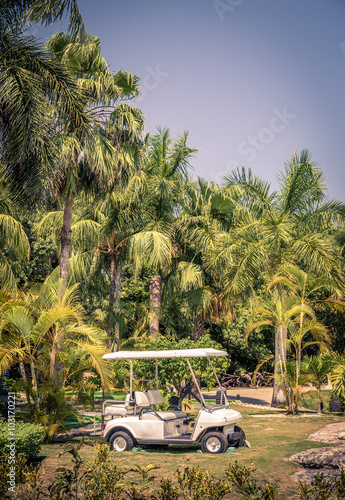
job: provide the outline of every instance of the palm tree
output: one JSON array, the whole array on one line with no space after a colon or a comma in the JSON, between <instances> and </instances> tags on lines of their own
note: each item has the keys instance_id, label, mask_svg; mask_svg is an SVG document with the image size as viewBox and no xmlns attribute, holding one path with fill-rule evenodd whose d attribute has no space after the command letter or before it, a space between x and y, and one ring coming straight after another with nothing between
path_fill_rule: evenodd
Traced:
<instances>
[{"instance_id":1,"label":"palm tree","mask_svg":"<svg viewBox=\"0 0 345 500\"><path fill-rule=\"evenodd\" d=\"M281 387L282 382L284 385L284 373L286 373L286 360L288 329L293 329L293 320L297 315L303 313L314 319L314 311L306 305L300 306L295 299L284 296L284 294L279 294L275 291L270 293L267 301L261 300L257 306L253 308L252 315L254 320L246 330L247 339L251 331L260 329L265 326L269 326L275 329L274 378L274 383L272 399L272 406L278 406L285 402L285 397L284 392Z\"/></svg>"},{"instance_id":2,"label":"palm tree","mask_svg":"<svg viewBox=\"0 0 345 500\"><path fill-rule=\"evenodd\" d=\"M72 255L70 262L70 280L81 283L83 287L90 288L89 283L95 281L99 282L101 276L109 275L109 299L107 325L107 330L109 338L108 343L109 349L113 345L115 349L119 348L120 342L120 333L118 317L120 310L120 296L121 268L128 259L129 247L134 236L143 229L148 219L147 208L136 194L137 189L135 175L125 187L118 186L111 194L106 194L102 200L87 196L78 196L77 201L77 208L72 218L72 237L71 241ZM37 233L41 235L53 233L57 240L61 229L63 215L61 211L47 213L36 227ZM112 333L115 325L115 339ZM115 317L114 314L114 301L115 303ZM57 274L55 269L53 275ZM104 285L108 287L108 282Z\"/></svg>"},{"instance_id":3,"label":"palm tree","mask_svg":"<svg viewBox=\"0 0 345 500\"><path fill-rule=\"evenodd\" d=\"M115 191L102 202L98 204L96 209L101 218L99 226L98 237L96 245L91 250L92 258L90 279L95 276L99 269L109 268L109 298L107 328L109 349L113 345L115 350L119 349L120 345L120 327L118 319L120 311L120 290L122 267L129 258L129 248L132 243L133 238L143 230L147 217L146 210L140 199L134 197L131 184L125 189L119 189ZM115 331L113 337L112 332L113 327Z\"/></svg>"},{"instance_id":4,"label":"palm tree","mask_svg":"<svg viewBox=\"0 0 345 500\"><path fill-rule=\"evenodd\" d=\"M344 353L333 352L325 355L326 362L329 362L330 370L329 376L332 386L332 390L336 396L340 397L344 402L345 398L345 357Z\"/></svg>"},{"instance_id":5,"label":"palm tree","mask_svg":"<svg viewBox=\"0 0 345 500\"><path fill-rule=\"evenodd\" d=\"M16 290L17 288L16 280L11 267L11 264L8 258L8 254L15 258L28 262L30 253L30 248L28 239L23 228L19 222L9 215L5 214L0 214L0 245L2 249L0 252L0 285L3 290Z\"/></svg>"},{"instance_id":6,"label":"palm tree","mask_svg":"<svg viewBox=\"0 0 345 500\"><path fill-rule=\"evenodd\" d=\"M64 286L61 282L54 285L50 284L44 285L36 291L34 290L26 295L25 300L11 304L1 312L0 325L1 344L0 353L0 369L5 370L20 360L29 364L34 392L36 409L39 410L39 396L37 372L44 378L45 382L56 386L59 381L56 380L57 365L61 360L68 363L69 352L78 352L81 359L86 356L88 360L87 365L81 363L81 369L88 367L94 367L101 377L102 383L106 385L108 374L101 356L106 352L105 333L94 327L85 325L83 311L77 300L77 286L69 288L62 293Z\"/></svg>"},{"instance_id":7,"label":"palm tree","mask_svg":"<svg viewBox=\"0 0 345 500\"><path fill-rule=\"evenodd\" d=\"M296 266L290 265L288 266L283 266L278 274L275 276L270 284L270 287L281 286L287 290L298 302L303 308L305 304L309 307L314 308L321 303L327 304L329 307L344 310L344 302L340 299L341 295L341 287L338 281L326 276L313 277ZM295 334L302 339L304 337L305 325L305 317L302 311L298 320L299 334ZM300 362L301 364L301 350L296 354L297 358L297 372L296 376L298 381ZM328 298L323 299L317 298L317 293L321 291L330 294ZM323 340L329 344L329 339L325 337ZM321 328L324 326L319 323ZM301 345L300 341L298 344Z\"/></svg>"},{"instance_id":8,"label":"palm tree","mask_svg":"<svg viewBox=\"0 0 345 500\"><path fill-rule=\"evenodd\" d=\"M1 140L0 169L7 184L20 193L26 195L26 202L31 201L49 179L58 152L56 137L53 132L52 121L52 112L54 105L59 104L58 127L68 117L82 129L90 127L90 119L85 112L82 102L82 96L80 90L65 68L49 59L47 52L34 37L25 35L25 30L31 21L49 24L61 18L65 11L71 9L71 30L75 35L84 31L82 20L75 0L59 0L55 2L46 1L40 2L33 0L4 0L0 6L0 133Z\"/></svg>"},{"instance_id":9,"label":"palm tree","mask_svg":"<svg viewBox=\"0 0 345 500\"><path fill-rule=\"evenodd\" d=\"M312 161L309 151L303 150L298 157L296 153L278 178L280 190L270 194L269 184L254 176L250 170L248 174L243 170L231 173L225 178L227 189L231 189L231 197L235 187L240 194L234 227L230 232L219 234L216 247L209 254L209 265L220 265L226 269L224 277L224 287L227 294L231 297L250 291L255 281L263 275L272 277L282 265L296 264L317 276L322 275L342 283L340 254L332 243L329 235L335 231L336 225L344 220L345 208L344 203L326 199L322 173Z\"/></svg>"},{"instance_id":10,"label":"palm tree","mask_svg":"<svg viewBox=\"0 0 345 500\"><path fill-rule=\"evenodd\" d=\"M311 357L305 357L302 364L301 369L303 373L307 375L309 383L310 381L316 389L317 393L317 412L322 414L321 397L321 389L322 385L327 379L330 373L331 367L330 356L313 356Z\"/></svg>"},{"instance_id":11,"label":"palm tree","mask_svg":"<svg viewBox=\"0 0 345 500\"><path fill-rule=\"evenodd\" d=\"M193 320L194 324L193 335L194 340L198 340L203 333L205 321L219 323L220 319L233 319L233 310L231 301L224 299L219 283L221 279L222 269L207 269L205 263L206 256L213 249L219 233L231 230L233 223L233 217L236 206L236 199L232 198L214 183L198 178L196 183L189 182L186 186L186 195L183 200L183 208L177 222L184 248L185 259L191 258L194 266L199 265L199 273L203 275L201 286L190 288L187 293L187 297L189 308L193 313Z\"/></svg>"},{"instance_id":12,"label":"palm tree","mask_svg":"<svg viewBox=\"0 0 345 500\"><path fill-rule=\"evenodd\" d=\"M50 25L57 21L61 21L64 16L69 13L70 24L69 28L72 34L84 38L86 33L82 17L79 10L77 0L54 0L54 2L47 0L3 0L1 4L0 29L8 29L15 32L20 30L28 24L33 22Z\"/></svg>"},{"instance_id":13,"label":"palm tree","mask_svg":"<svg viewBox=\"0 0 345 500\"><path fill-rule=\"evenodd\" d=\"M162 287L162 276L164 269L169 268L174 251L174 232L177 213L180 209L183 190L183 181L186 177L189 162L195 151L187 146L188 132L173 141L168 128L162 129L158 128L156 133L147 139L147 159L143 171L146 181L143 185L142 195L146 200L151 212L150 219L141 233L137 234L132 240L132 256L138 269L144 265L148 266L151 270L150 291L150 333L153 339L157 339L159 332L159 316L161 307Z\"/></svg>"},{"instance_id":14,"label":"palm tree","mask_svg":"<svg viewBox=\"0 0 345 500\"><path fill-rule=\"evenodd\" d=\"M84 43L78 42L70 35L63 33L56 33L49 41L47 46L52 58L73 75L84 98L84 111L91 115L93 126L89 131L79 127L71 115L65 122L62 136L62 153L59 168L56 173L54 184L64 199L64 211L61 235L60 276L67 285L71 235L71 229L73 202L80 183L84 179L97 185L111 185L116 172L117 158L117 151L108 138L106 132L102 126L101 119L107 111L116 101L135 97L138 93L138 79L125 71L114 73L110 72L106 63L102 56L99 38L88 35Z\"/></svg>"}]
</instances>

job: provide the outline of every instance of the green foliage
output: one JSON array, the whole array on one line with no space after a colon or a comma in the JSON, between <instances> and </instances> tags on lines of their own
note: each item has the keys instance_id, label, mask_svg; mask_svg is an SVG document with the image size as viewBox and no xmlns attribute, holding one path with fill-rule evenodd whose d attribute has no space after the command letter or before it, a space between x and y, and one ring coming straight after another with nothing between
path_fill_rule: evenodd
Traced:
<instances>
[{"instance_id":1,"label":"green foliage","mask_svg":"<svg viewBox=\"0 0 345 500\"><path fill-rule=\"evenodd\" d=\"M340 500L345 498L345 471L342 466L340 472L340 477L335 477L334 480L328 481L324 478L323 474L321 473L316 474L314 478L310 484L298 480L298 491L300 500L326 500L331 499L336 500Z\"/></svg>"},{"instance_id":2,"label":"green foliage","mask_svg":"<svg viewBox=\"0 0 345 500\"><path fill-rule=\"evenodd\" d=\"M125 471L121 470L113 460L113 452L111 452L108 445L104 444L97 449L97 457L95 461L91 462L87 465L87 469L83 476L86 485L83 500L114 500L118 499L125 486L124 477Z\"/></svg>"},{"instance_id":3,"label":"green foliage","mask_svg":"<svg viewBox=\"0 0 345 500\"><path fill-rule=\"evenodd\" d=\"M96 377L89 377L85 380L81 380L79 383L73 384L74 390L77 390L77 397L78 403L82 404L84 409L88 409L89 410L94 411L94 399L95 391L99 388L95 382L97 382Z\"/></svg>"},{"instance_id":4,"label":"green foliage","mask_svg":"<svg viewBox=\"0 0 345 500\"><path fill-rule=\"evenodd\" d=\"M70 417L74 417L80 420L74 406L71 401L71 396L69 396L63 388L49 387L40 390L39 411L34 404L26 405L21 412L22 418L31 422L39 423L44 431L44 440L50 443L54 441L57 433L66 429L65 420Z\"/></svg>"},{"instance_id":5,"label":"green foliage","mask_svg":"<svg viewBox=\"0 0 345 500\"><path fill-rule=\"evenodd\" d=\"M84 444L84 439L82 438L78 444L67 443L63 446L63 450L58 457L60 457L66 454L72 455L71 457L73 468L69 469L62 467L57 470L60 474L56 481L53 482L48 488L51 497L55 500L59 500L63 498L70 499L79 499L78 492L80 488L80 480L82 476L82 467L84 462L80 454L80 450Z\"/></svg>"},{"instance_id":6,"label":"green foliage","mask_svg":"<svg viewBox=\"0 0 345 500\"><path fill-rule=\"evenodd\" d=\"M235 489L247 500L274 500L278 498L277 495L278 485L273 485L269 483L262 485L259 484L257 479L251 475L255 469L253 466L240 466L236 460L234 464L230 464L225 472Z\"/></svg>"},{"instance_id":7,"label":"green foliage","mask_svg":"<svg viewBox=\"0 0 345 500\"><path fill-rule=\"evenodd\" d=\"M199 467L195 468L186 467L182 473L178 469L177 474L177 479L182 498L186 500L220 500L224 498L226 494L231 491L229 484L223 480L215 480L209 471L202 471Z\"/></svg>"},{"instance_id":8,"label":"green foliage","mask_svg":"<svg viewBox=\"0 0 345 500\"><path fill-rule=\"evenodd\" d=\"M136 464L134 468L128 470L128 472L133 472L139 475L140 479L139 481L133 480L128 480L125 487L124 492L129 499L130 500L143 500L150 497L145 496L144 492L150 487L154 481L154 477L149 475L150 471L161 468L152 464L142 467Z\"/></svg>"},{"instance_id":9,"label":"green foliage","mask_svg":"<svg viewBox=\"0 0 345 500\"><path fill-rule=\"evenodd\" d=\"M41 444L44 437L44 429L42 425L23 422L20 422L17 418L15 425L15 452L17 456L21 454L28 458L33 458L39 455ZM0 450L6 453L9 449L9 442L8 423L3 420L0 424Z\"/></svg>"},{"instance_id":10,"label":"green foliage","mask_svg":"<svg viewBox=\"0 0 345 500\"><path fill-rule=\"evenodd\" d=\"M274 342L271 333L268 328L261 329L260 331L252 332L247 342L245 332L251 322L252 316L249 306L241 305L235 306L235 320L229 324L222 325L222 328L218 328L219 332L219 340L223 346L227 349L231 359L231 363L230 367L231 373L238 374L242 374L250 371L254 371L258 363L258 361L265 358L274 351Z\"/></svg>"},{"instance_id":11,"label":"green foliage","mask_svg":"<svg viewBox=\"0 0 345 500\"><path fill-rule=\"evenodd\" d=\"M344 352L345 348L344 324L345 320L343 311L332 308L332 309L326 304L318 303L316 310L316 314L319 321L326 325L330 327L329 332L330 337L332 342L332 349L336 352Z\"/></svg>"},{"instance_id":12,"label":"green foliage","mask_svg":"<svg viewBox=\"0 0 345 500\"><path fill-rule=\"evenodd\" d=\"M122 469L114 459L113 453L106 444L97 447L97 458L89 462L81 457L81 451L87 443L82 439L77 443L65 443L59 456L70 455L72 460L72 467L58 467L53 482L47 485L44 468L27 463L25 457L18 455L16 465L17 498L28 500L39 500L47 497L53 500L119 500L125 498L132 500L220 500L228 498L232 491L238 494L245 500L278 500L278 486L263 480L259 481L253 474L256 469L252 466L241 466L236 462L230 463L225 471L226 479L215 479L210 472L199 467L188 467L175 471L176 482L163 478L157 486L151 472L159 468L151 464L144 466L135 465L129 469ZM322 474L317 474L310 484L299 482L297 488L298 494L292 498L303 500L340 500L345 498L345 470L341 467L340 476L331 481L326 481ZM0 478L0 496L5 499L8 485L6 473L10 470L6 455L1 455L0 460L1 473Z\"/></svg>"},{"instance_id":13,"label":"green foliage","mask_svg":"<svg viewBox=\"0 0 345 500\"><path fill-rule=\"evenodd\" d=\"M174 487L171 480L163 478L160 483L160 488L157 493L158 493L158 500L178 500L179 495L177 487Z\"/></svg>"},{"instance_id":14,"label":"green foliage","mask_svg":"<svg viewBox=\"0 0 345 500\"><path fill-rule=\"evenodd\" d=\"M328 358L331 366L330 378L332 385L333 390L335 395L341 398L344 403L345 399L345 353L341 354L335 353L331 353Z\"/></svg>"},{"instance_id":15,"label":"green foliage","mask_svg":"<svg viewBox=\"0 0 345 500\"><path fill-rule=\"evenodd\" d=\"M191 375L186 360L182 358L159 359L158 364L159 380L164 388L168 388L174 386L179 392L182 387L182 382L187 379L190 379ZM222 350L222 346L216 342L211 340L209 335L205 335L196 342L190 339L183 339L178 342L163 336L158 341L142 342L137 344L138 350L173 350L178 349L207 348L212 348ZM196 375L208 386L213 386L215 381L213 372L207 358L191 358L190 363ZM154 378L155 370L155 360L141 360L138 362L134 363L134 370L136 374L136 378ZM222 357L212 359L212 363L218 375L226 372L230 362L228 358Z\"/></svg>"},{"instance_id":16,"label":"green foliage","mask_svg":"<svg viewBox=\"0 0 345 500\"><path fill-rule=\"evenodd\" d=\"M0 442L0 471L1 469L0 478L0 499L13 497L13 494L8 491L9 483L8 485L9 475L13 470L13 468L11 472L11 466L15 468L15 477L17 485L22 484L26 479L25 475L29 469L27 465L27 461L26 457L22 454L17 454L14 465L13 463L12 465L8 459L8 453L3 451Z\"/></svg>"}]
</instances>

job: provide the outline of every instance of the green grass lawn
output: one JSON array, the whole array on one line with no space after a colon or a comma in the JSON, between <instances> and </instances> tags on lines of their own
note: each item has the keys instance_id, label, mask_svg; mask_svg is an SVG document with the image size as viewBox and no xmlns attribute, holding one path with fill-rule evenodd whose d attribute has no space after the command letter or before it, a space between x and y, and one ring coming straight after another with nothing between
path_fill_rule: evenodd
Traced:
<instances>
[{"instance_id":1,"label":"green grass lawn","mask_svg":"<svg viewBox=\"0 0 345 500\"><path fill-rule=\"evenodd\" d=\"M217 478L225 478L224 471L228 464L237 460L240 465L247 465L254 464L259 478L274 483L279 483L280 499L291 499L297 489L290 476L299 468L287 459L293 454L306 449L325 446L324 444L310 441L306 438L313 432L328 424L343 421L344 417L327 415L308 417L283 416L279 417L269 416L270 410L264 411L249 407L233 404L233 408L241 412L243 419L240 425L245 431L252 448L239 448L232 454L213 455L196 453L200 446L185 447L179 446L171 446L163 450L150 450L138 452L134 451L114 454L114 459L120 462L121 467L129 468L136 464L142 466L153 464L161 468L153 472L157 485L162 477L173 479L177 468L199 466L204 470L208 469ZM56 443L42 446L42 460L46 473L46 480L51 481L56 477L55 470L63 465L67 466L70 462L68 455L58 458L62 445L66 440L59 439ZM86 460L96 457L95 445L104 442L103 438L90 436L80 454ZM241 498L232 493L228 497L232 499ZM265 415L265 418L256 418L252 415ZM71 441L77 442L79 438L75 438Z\"/></svg>"}]
</instances>

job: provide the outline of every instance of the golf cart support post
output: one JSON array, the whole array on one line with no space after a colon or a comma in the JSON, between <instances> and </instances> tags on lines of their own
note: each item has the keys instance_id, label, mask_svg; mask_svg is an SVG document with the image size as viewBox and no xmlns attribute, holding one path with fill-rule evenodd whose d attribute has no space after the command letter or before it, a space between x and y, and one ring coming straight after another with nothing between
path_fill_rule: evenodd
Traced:
<instances>
[{"instance_id":1,"label":"golf cart support post","mask_svg":"<svg viewBox=\"0 0 345 500\"><path fill-rule=\"evenodd\" d=\"M238 446L243 446L245 439L244 431L235 425L242 418L240 413L230 408L227 398L223 397L224 405L214 407L210 407L205 400L191 364L188 358L201 357L207 358L219 387L224 395L226 395L209 357L223 357L229 355L225 352L211 348L196 349L152 351L122 351L105 354L102 358L112 360L128 359L130 363L130 393L126 396L125 405L122 401L106 400L103 405L103 415L107 414L121 418L113 419L107 422L104 433L112 448L118 451L127 451L135 444L155 445L184 444L193 444L201 442L203 451L211 453L224 453L229 445ZM180 407L169 407L167 411L156 411L155 405L162 403L162 396L158 389L158 359L185 358L191 373L193 382L200 396L201 407L193 429L189 428L189 419L187 413L182 411ZM147 359L155 359L155 379L138 380L134 378L133 369L133 360L144 360ZM145 391L133 391L133 381L155 382L156 389ZM104 407L108 401L114 403L110 406Z\"/></svg>"}]
</instances>

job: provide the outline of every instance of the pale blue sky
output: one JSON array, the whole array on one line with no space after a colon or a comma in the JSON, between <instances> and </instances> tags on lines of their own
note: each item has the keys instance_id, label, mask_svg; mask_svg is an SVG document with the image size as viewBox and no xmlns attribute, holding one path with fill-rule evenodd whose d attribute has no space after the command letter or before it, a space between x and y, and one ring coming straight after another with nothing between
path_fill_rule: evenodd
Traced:
<instances>
[{"instance_id":1,"label":"pale blue sky","mask_svg":"<svg viewBox=\"0 0 345 500\"><path fill-rule=\"evenodd\" d=\"M137 104L146 115L146 131L151 132L158 125L169 127L174 135L189 129L189 144L200 150L193 162L195 174L219 182L224 174L236 165L250 167L260 176L274 183L275 176L294 152L296 146L309 149L324 172L329 193L333 197L345 199L344 139L345 135L345 2L340 0L78 0L88 33L101 37L103 54L112 70L127 69L142 78L142 98Z\"/></svg>"}]
</instances>

